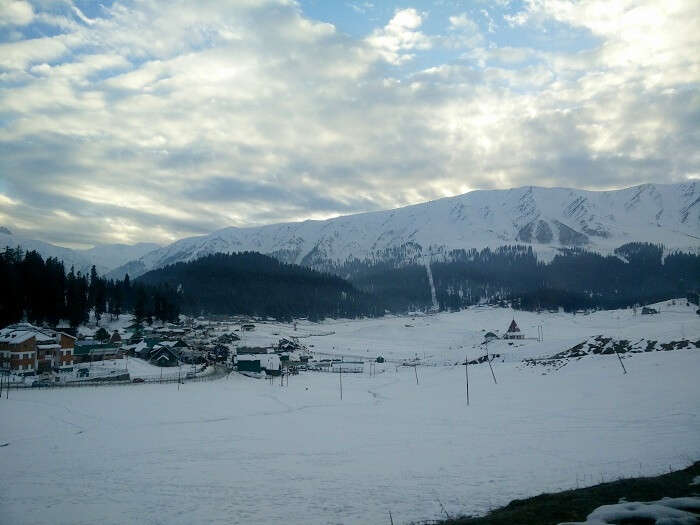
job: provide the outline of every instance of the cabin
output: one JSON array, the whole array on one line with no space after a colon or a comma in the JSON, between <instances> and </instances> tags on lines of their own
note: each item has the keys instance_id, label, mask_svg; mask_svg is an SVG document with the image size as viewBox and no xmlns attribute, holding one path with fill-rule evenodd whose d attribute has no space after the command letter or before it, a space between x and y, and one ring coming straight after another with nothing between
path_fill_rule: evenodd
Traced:
<instances>
[{"instance_id":1,"label":"cabin","mask_svg":"<svg viewBox=\"0 0 700 525\"><path fill-rule=\"evenodd\" d=\"M74 349L75 363L81 363L104 360L116 359L120 359L124 356L122 352L116 345L109 343L96 343L92 341L77 342Z\"/></svg>"},{"instance_id":2,"label":"cabin","mask_svg":"<svg viewBox=\"0 0 700 525\"><path fill-rule=\"evenodd\" d=\"M524 339L524 335L521 331L514 319L513 319L506 332L503 337L503 339Z\"/></svg>"},{"instance_id":3,"label":"cabin","mask_svg":"<svg viewBox=\"0 0 700 525\"><path fill-rule=\"evenodd\" d=\"M154 347L149 354L149 361L156 366L165 367L173 367L179 365L179 360L177 355L170 347L161 344Z\"/></svg>"},{"instance_id":4,"label":"cabin","mask_svg":"<svg viewBox=\"0 0 700 525\"><path fill-rule=\"evenodd\" d=\"M275 376L279 376L281 373L281 364L279 356L275 354L239 354L236 358L238 372L260 373L264 372L268 375Z\"/></svg>"},{"instance_id":5,"label":"cabin","mask_svg":"<svg viewBox=\"0 0 700 525\"><path fill-rule=\"evenodd\" d=\"M120 334L115 330L112 334L109 339L109 342L114 345L120 345L122 342L122 338Z\"/></svg>"},{"instance_id":6,"label":"cabin","mask_svg":"<svg viewBox=\"0 0 700 525\"><path fill-rule=\"evenodd\" d=\"M649 307L643 307L641 313L643 315L652 315L660 313L657 311L659 310Z\"/></svg>"}]
</instances>

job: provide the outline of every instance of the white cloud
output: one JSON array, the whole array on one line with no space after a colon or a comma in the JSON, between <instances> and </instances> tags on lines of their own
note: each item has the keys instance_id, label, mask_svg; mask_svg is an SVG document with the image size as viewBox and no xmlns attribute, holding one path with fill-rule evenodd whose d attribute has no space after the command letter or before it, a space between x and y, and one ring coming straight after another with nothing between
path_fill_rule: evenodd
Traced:
<instances>
[{"instance_id":1,"label":"white cloud","mask_svg":"<svg viewBox=\"0 0 700 525\"><path fill-rule=\"evenodd\" d=\"M23 26L31 23L34 17L34 11L32 7L28 2L21 0L6 0L0 3L0 27L6 25L12 25Z\"/></svg>"},{"instance_id":2,"label":"white cloud","mask_svg":"<svg viewBox=\"0 0 700 525\"><path fill-rule=\"evenodd\" d=\"M477 25L466 14L455 14L443 38L422 33L425 15L414 9L397 10L389 22L363 39L350 38L329 25L304 18L295 2L221 2L210 0L178 5L150 0L134 3L117 1L87 25L77 14L37 11L36 18L61 30L59 35L0 44L0 163L3 221L58 237L70 232L80 243L107 239L163 241L228 225L257 224L393 207L475 188L546 183L594 188L650 181L675 181L700 171L697 141L700 69L695 53L697 36L690 30L699 11L692 2L611 6L605 15L599 3L531 2L523 13L524 31L546 22L589 31L600 43L576 53L487 44ZM388 64L407 64L418 49L431 52L441 46L464 51L464 58L401 77Z\"/></svg>"},{"instance_id":3,"label":"white cloud","mask_svg":"<svg viewBox=\"0 0 700 525\"><path fill-rule=\"evenodd\" d=\"M417 29L422 25L423 15L413 8L409 8L396 11L393 17L386 26L373 32L366 40L371 46L375 48L386 61L396 65L403 63L412 59L414 55L405 51L430 49L432 45L430 38Z\"/></svg>"}]
</instances>

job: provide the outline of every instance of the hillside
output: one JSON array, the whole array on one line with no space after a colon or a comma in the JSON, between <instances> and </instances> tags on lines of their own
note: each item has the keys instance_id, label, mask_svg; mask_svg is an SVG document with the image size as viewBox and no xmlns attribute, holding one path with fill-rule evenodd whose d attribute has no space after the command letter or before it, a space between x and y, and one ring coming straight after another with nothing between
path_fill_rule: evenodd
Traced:
<instances>
[{"instance_id":1,"label":"hillside","mask_svg":"<svg viewBox=\"0 0 700 525\"><path fill-rule=\"evenodd\" d=\"M152 285L166 285L178 291L182 311L194 314L243 314L282 319L305 317L316 319L327 317L355 317L361 315L373 315L383 312L376 299L360 292L347 282L337 277L294 265L281 263L273 258L255 253L209 255L192 262L174 264L142 275L136 282Z\"/></svg>"},{"instance_id":2,"label":"hillside","mask_svg":"<svg viewBox=\"0 0 700 525\"><path fill-rule=\"evenodd\" d=\"M697 252L700 245L700 185L693 183L671 185L647 184L620 190L597 192L563 188L524 187L506 190L481 190L399 209L345 216L327 220L277 224L251 228L226 228L207 235L187 238L139 257L114 270L112 276L139 275L149 270L219 252L256 251L284 261L330 271L353 259L364 261L391 261L396 264L415 263L445 259L452 250L493 248L516 244L531 246L540 257L550 259L563 248L577 247L605 254L612 253L616 247L632 242L661 243L669 250Z\"/></svg>"}]
</instances>

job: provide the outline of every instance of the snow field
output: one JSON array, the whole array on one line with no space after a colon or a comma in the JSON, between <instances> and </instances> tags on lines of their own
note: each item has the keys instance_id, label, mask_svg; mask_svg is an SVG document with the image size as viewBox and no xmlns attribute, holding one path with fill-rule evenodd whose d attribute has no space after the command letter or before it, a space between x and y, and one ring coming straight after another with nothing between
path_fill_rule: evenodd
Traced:
<instances>
[{"instance_id":1,"label":"snow field","mask_svg":"<svg viewBox=\"0 0 700 525\"><path fill-rule=\"evenodd\" d=\"M689 350L635 355L627 360L630 373L623 376L615 355L584 358L550 374L512 362L494 363L498 384L494 384L487 365L469 366L471 407L465 404L464 366L418 367L419 386L412 369L386 364L375 378L365 374L343 374L343 400L338 399L339 374L305 373L290 378L289 387L232 374L227 380L178 385L141 385L109 388L12 391L10 399L0 402L0 441L10 444L0 448L0 492L3 502L3 523L271 523L386 523L390 509L396 523L441 517L440 501L450 514L480 513L518 498L640 474L650 475L685 466L700 456L700 420L698 416L700 352Z\"/></svg>"}]
</instances>

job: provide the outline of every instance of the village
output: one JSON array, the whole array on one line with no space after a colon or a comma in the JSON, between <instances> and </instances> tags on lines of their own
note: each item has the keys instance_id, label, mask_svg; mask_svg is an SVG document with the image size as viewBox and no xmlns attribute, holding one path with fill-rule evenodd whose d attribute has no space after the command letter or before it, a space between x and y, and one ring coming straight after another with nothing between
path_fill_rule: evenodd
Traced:
<instances>
[{"instance_id":1,"label":"village","mask_svg":"<svg viewBox=\"0 0 700 525\"><path fill-rule=\"evenodd\" d=\"M14 387L68 386L89 383L112 382L133 382L183 380L211 375L215 372L236 370L253 377L278 376L284 373L297 373L299 367L307 365L311 355L307 348L293 337L267 341L265 346L245 346L243 333L255 331L255 324L246 320L222 321L197 320L185 318L180 324L163 323L158 326L129 326L109 331L102 327L81 327L77 330L66 327L51 329L35 326L25 322L8 326L0 331L0 369Z\"/></svg>"},{"instance_id":2,"label":"village","mask_svg":"<svg viewBox=\"0 0 700 525\"><path fill-rule=\"evenodd\" d=\"M62 325L54 329L19 323L0 330L0 371L5 383L15 387L55 387L107 383L180 382L188 380L219 377L234 371L251 378L266 378L295 375L302 371L358 373L376 369L376 364L410 366L452 364L466 347L477 354L472 361L476 364L508 356L517 360L533 357L533 348L541 354L545 328L541 322L530 323L525 332L519 326L513 311L475 332L466 325L464 334L454 333L455 341L440 355L428 343L412 355L404 350L414 342L397 350L380 337L370 348L356 349L358 341L370 342L367 330L348 340L334 344L338 334L329 328L369 326L377 326L375 321L329 321L318 324L301 319L291 323L279 323L272 319L238 317L210 319L181 316L180 323L156 323L144 326L134 324L129 314L99 327L96 323L76 329ZM407 317L397 316L389 317L406 332L437 317L417 312ZM504 313L504 309L485 306L473 311ZM652 306L641 308L641 315L659 314ZM470 347L464 339L468 331ZM629 310L635 318L637 309ZM518 352L506 352L520 347ZM533 347L532 342L541 343Z\"/></svg>"}]
</instances>

